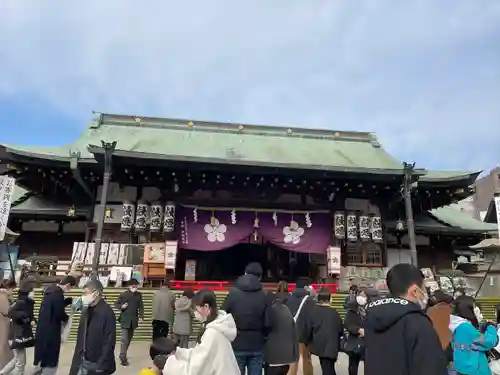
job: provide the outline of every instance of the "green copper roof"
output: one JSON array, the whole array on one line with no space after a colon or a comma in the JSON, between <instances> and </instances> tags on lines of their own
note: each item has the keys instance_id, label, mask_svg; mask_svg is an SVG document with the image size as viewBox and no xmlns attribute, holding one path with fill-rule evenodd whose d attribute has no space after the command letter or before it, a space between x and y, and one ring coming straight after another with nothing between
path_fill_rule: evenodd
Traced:
<instances>
[{"instance_id":1,"label":"green copper roof","mask_svg":"<svg viewBox=\"0 0 500 375\"><path fill-rule=\"evenodd\" d=\"M28 197L30 193L25 189L17 185L15 185L12 196L11 205L14 206L19 203L23 201Z\"/></svg>"},{"instance_id":2,"label":"green copper roof","mask_svg":"<svg viewBox=\"0 0 500 375\"><path fill-rule=\"evenodd\" d=\"M86 143L99 146L101 140L117 141L117 150L153 158L248 165L254 165L347 171L367 169L377 172L402 170L402 165L383 150L372 133L345 132L276 127L214 123L204 123L179 120L148 118L137 119L125 116L102 115L101 122L92 126L86 137Z\"/></svg>"},{"instance_id":3,"label":"green copper roof","mask_svg":"<svg viewBox=\"0 0 500 375\"><path fill-rule=\"evenodd\" d=\"M424 175L419 178L419 182L446 182L451 181L471 179L471 178L475 180L482 171L438 171L428 170Z\"/></svg>"},{"instance_id":4,"label":"green copper roof","mask_svg":"<svg viewBox=\"0 0 500 375\"><path fill-rule=\"evenodd\" d=\"M82 161L95 162L93 152L100 152L101 141L117 142L116 155L171 160L257 166L297 168L352 172L402 174L402 163L391 156L380 146L375 135L371 133L305 129L290 126L278 127L195 121L160 118L139 117L94 113L91 124L74 143L58 147L23 147L4 145L8 152L47 159L67 161L72 153L78 152ZM423 182L442 182L470 178L475 172L436 172L430 171L419 178Z\"/></svg>"},{"instance_id":5,"label":"green copper roof","mask_svg":"<svg viewBox=\"0 0 500 375\"><path fill-rule=\"evenodd\" d=\"M462 212L460 204L451 204L453 205L446 206L429 211L430 214L438 220L442 222L451 226L461 228L465 230L488 233L497 231L497 225L493 224L487 223L477 220L466 213Z\"/></svg>"}]
</instances>

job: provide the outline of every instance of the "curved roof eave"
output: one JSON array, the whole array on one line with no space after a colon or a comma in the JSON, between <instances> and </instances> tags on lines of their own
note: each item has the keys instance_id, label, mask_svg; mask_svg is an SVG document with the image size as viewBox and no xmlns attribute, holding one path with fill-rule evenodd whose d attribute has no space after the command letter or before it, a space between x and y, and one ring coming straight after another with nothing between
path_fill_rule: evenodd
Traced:
<instances>
[{"instance_id":1,"label":"curved roof eave","mask_svg":"<svg viewBox=\"0 0 500 375\"><path fill-rule=\"evenodd\" d=\"M428 171L422 176L421 176L418 182L424 184L442 183L459 182L463 182L472 185L475 181L482 171Z\"/></svg>"}]
</instances>

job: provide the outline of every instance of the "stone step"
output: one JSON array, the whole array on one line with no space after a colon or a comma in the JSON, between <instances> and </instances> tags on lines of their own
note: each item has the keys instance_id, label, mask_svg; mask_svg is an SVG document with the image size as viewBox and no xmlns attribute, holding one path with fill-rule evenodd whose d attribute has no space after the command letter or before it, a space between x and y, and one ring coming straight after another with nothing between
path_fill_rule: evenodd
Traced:
<instances>
[{"instance_id":1,"label":"stone step","mask_svg":"<svg viewBox=\"0 0 500 375\"><path fill-rule=\"evenodd\" d=\"M134 336L134 341L151 341L152 333L152 299L154 294L157 289L148 289L144 288L140 290L143 295L145 320L139 324ZM486 319L496 320L496 305L500 302L499 298L481 298L476 301L481 308L482 312ZM338 310L342 318L345 313L343 305L346 295L341 293L332 295L331 305ZM106 288L104 292L105 298L112 307L121 292L125 289L117 288ZM73 317L73 321L68 342L75 341L77 332L78 324L80 317L80 313L74 313ZM37 316L43 293L43 289L35 289L36 298L35 311L35 316ZM191 340L196 339L199 332L200 324L194 320L193 325L193 331L191 336ZM221 305L228 292L215 292L219 306ZM76 289L66 294L66 298L70 296L75 298L81 296L81 290ZM118 321L117 324L117 341L119 341L121 336ZM181 294L183 291L175 291L176 294ZM117 318L119 314L115 311Z\"/></svg>"}]
</instances>

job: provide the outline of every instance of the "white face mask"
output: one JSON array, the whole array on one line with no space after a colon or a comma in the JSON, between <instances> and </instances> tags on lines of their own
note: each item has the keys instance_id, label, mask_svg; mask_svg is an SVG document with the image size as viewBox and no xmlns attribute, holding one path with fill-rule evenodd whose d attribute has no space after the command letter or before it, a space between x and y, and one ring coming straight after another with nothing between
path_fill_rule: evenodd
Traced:
<instances>
[{"instance_id":1,"label":"white face mask","mask_svg":"<svg viewBox=\"0 0 500 375\"><path fill-rule=\"evenodd\" d=\"M475 316L479 323L483 321L483 316L479 307L475 306L474 308L474 312Z\"/></svg>"},{"instance_id":2,"label":"white face mask","mask_svg":"<svg viewBox=\"0 0 500 375\"><path fill-rule=\"evenodd\" d=\"M31 291L33 292L31 292L28 294L28 298L32 299L33 301L35 298L35 292Z\"/></svg>"},{"instance_id":3,"label":"white face mask","mask_svg":"<svg viewBox=\"0 0 500 375\"><path fill-rule=\"evenodd\" d=\"M133 293L137 292L138 288L137 290L137 287L133 287L135 288L130 288L130 291Z\"/></svg>"},{"instance_id":4,"label":"white face mask","mask_svg":"<svg viewBox=\"0 0 500 375\"><path fill-rule=\"evenodd\" d=\"M367 298L363 296L357 296L356 299L356 303L357 301L358 305L362 306L366 305L367 301Z\"/></svg>"},{"instance_id":5,"label":"white face mask","mask_svg":"<svg viewBox=\"0 0 500 375\"><path fill-rule=\"evenodd\" d=\"M86 307L90 306L95 300L97 295L96 293L91 293L93 294L84 295L81 297L81 301L83 306Z\"/></svg>"},{"instance_id":6,"label":"white face mask","mask_svg":"<svg viewBox=\"0 0 500 375\"><path fill-rule=\"evenodd\" d=\"M205 322L207 318L200 314L199 311L195 310L194 313L194 318L198 321L203 323L204 322Z\"/></svg>"},{"instance_id":7,"label":"white face mask","mask_svg":"<svg viewBox=\"0 0 500 375\"><path fill-rule=\"evenodd\" d=\"M422 310L426 309L426 306L427 308L429 298L427 292L426 292L419 288L419 289L423 296L417 300Z\"/></svg>"}]
</instances>

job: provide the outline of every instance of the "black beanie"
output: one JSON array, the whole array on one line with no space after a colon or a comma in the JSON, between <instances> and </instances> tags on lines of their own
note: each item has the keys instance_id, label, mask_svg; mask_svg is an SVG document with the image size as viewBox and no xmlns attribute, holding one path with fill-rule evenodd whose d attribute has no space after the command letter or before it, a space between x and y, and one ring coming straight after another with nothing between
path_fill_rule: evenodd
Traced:
<instances>
[{"instance_id":1,"label":"black beanie","mask_svg":"<svg viewBox=\"0 0 500 375\"><path fill-rule=\"evenodd\" d=\"M245 271L246 274L250 274L258 277L262 277L263 271L262 266L257 262L253 262L251 263L250 263L246 266Z\"/></svg>"}]
</instances>

